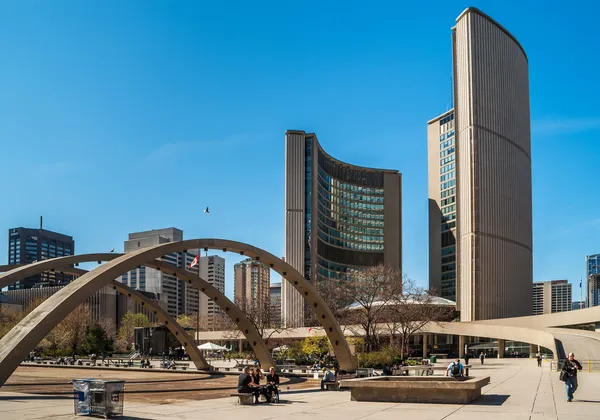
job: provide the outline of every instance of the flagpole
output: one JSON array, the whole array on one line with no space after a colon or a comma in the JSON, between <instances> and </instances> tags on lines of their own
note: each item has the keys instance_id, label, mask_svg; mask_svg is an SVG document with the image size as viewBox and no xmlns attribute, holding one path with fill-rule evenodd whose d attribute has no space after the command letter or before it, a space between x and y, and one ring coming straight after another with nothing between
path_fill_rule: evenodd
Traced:
<instances>
[{"instance_id":1,"label":"flagpole","mask_svg":"<svg viewBox=\"0 0 600 420\"><path fill-rule=\"evenodd\" d=\"M200 318L199 314L200 310L200 290L197 290L198 295L197 300L197 307L196 328L196 333L195 342L197 346L199 343L199 338L198 340L199 334L199 326ZM197 253L196 257L198 258L198 262L197 266L198 270L198 277L200 277L200 262L199 255L200 251L199 247Z\"/></svg>"}]
</instances>

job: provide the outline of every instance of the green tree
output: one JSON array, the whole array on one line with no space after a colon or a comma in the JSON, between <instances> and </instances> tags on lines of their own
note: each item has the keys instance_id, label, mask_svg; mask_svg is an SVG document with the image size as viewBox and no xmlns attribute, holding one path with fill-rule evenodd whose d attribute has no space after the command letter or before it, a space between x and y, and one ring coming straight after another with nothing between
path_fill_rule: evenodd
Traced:
<instances>
[{"instance_id":1,"label":"green tree","mask_svg":"<svg viewBox=\"0 0 600 420\"><path fill-rule=\"evenodd\" d=\"M193 317L189 315L184 314L177 316L177 321L180 326L184 328L191 328L195 329L197 321L195 316Z\"/></svg>"},{"instance_id":2,"label":"green tree","mask_svg":"<svg viewBox=\"0 0 600 420\"><path fill-rule=\"evenodd\" d=\"M84 338L81 346L84 353L89 354L94 353L99 354L103 351L110 352L113 350L113 340L108 337L105 330L99 325L97 324L93 326L89 326L86 330Z\"/></svg>"},{"instance_id":3,"label":"green tree","mask_svg":"<svg viewBox=\"0 0 600 420\"><path fill-rule=\"evenodd\" d=\"M313 358L317 358L322 356L330 351L331 349L329 340L327 336L312 336L304 339L301 343L301 349L304 354Z\"/></svg>"},{"instance_id":4,"label":"green tree","mask_svg":"<svg viewBox=\"0 0 600 420\"><path fill-rule=\"evenodd\" d=\"M141 327L147 327L151 325L146 315L138 313L127 312L121 320L121 323L118 334L119 342L118 344L120 349L125 351L133 344L134 340L134 328Z\"/></svg>"}]
</instances>

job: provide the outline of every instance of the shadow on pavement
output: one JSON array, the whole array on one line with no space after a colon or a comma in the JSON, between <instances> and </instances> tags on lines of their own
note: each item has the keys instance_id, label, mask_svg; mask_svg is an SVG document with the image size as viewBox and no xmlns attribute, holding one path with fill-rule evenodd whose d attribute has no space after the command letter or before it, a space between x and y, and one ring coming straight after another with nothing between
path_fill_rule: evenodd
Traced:
<instances>
[{"instance_id":1,"label":"shadow on pavement","mask_svg":"<svg viewBox=\"0 0 600 420\"><path fill-rule=\"evenodd\" d=\"M30 395L8 396L0 396L0 401L8 401L31 400L41 400L64 399L73 399L73 392L70 392L68 396L66 395Z\"/></svg>"},{"instance_id":2,"label":"shadow on pavement","mask_svg":"<svg viewBox=\"0 0 600 420\"><path fill-rule=\"evenodd\" d=\"M509 397L509 395L486 394L476 400L470 403L470 405L495 406L501 406Z\"/></svg>"}]
</instances>

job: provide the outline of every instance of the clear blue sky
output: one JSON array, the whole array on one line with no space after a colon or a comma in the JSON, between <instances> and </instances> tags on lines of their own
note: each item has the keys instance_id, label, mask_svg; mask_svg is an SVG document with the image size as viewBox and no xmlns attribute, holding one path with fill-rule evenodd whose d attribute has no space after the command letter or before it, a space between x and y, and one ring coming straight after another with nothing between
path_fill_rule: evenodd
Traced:
<instances>
[{"instance_id":1,"label":"clear blue sky","mask_svg":"<svg viewBox=\"0 0 600 420\"><path fill-rule=\"evenodd\" d=\"M282 256L284 215L284 133L287 128L316 132L325 149L336 158L360 165L397 169L403 173L404 268L408 275L426 285L428 277L426 121L449 108L450 100L451 52L450 28L465 6L477 6L508 28L523 44L530 61L534 211L534 280L568 279L578 286L586 254L600 253L600 189L597 178L600 156L600 94L597 22L600 6L596 1L578 2L577 9L563 2L495 1L360 2L356 1L251 2L215 1L59 1L0 2L0 263L6 263L7 229L18 226L35 227L43 214L46 228L73 235L77 253L121 249L128 232L171 226L182 228L186 237L223 237L249 242ZM237 257L227 253L229 281ZM210 204L212 216L201 213Z\"/></svg>"}]
</instances>

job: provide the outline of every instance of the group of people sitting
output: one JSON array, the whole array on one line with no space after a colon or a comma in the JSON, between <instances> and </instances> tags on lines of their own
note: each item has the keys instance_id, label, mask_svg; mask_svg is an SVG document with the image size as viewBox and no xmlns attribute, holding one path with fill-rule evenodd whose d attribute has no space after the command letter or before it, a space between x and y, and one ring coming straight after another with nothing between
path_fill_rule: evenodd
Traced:
<instances>
[{"instance_id":1,"label":"group of people sitting","mask_svg":"<svg viewBox=\"0 0 600 420\"><path fill-rule=\"evenodd\" d=\"M385 376L390 376L394 375L394 371L400 370L403 367L407 367L409 366L406 360L402 359L400 363L401 364L395 364L391 366L385 365L383 366L382 375ZM408 370L403 370L405 371L402 371L401 375L408 375Z\"/></svg>"},{"instance_id":2,"label":"group of people sitting","mask_svg":"<svg viewBox=\"0 0 600 420\"><path fill-rule=\"evenodd\" d=\"M250 366L246 366L242 374L239 375L237 393L250 393L254 395L255 399L255 404L258 404L260 395L264 395L266 402L273 402L278 401L279 392L278 387L280 380L279 375L276 374L274 367L269 368L269 373L266 375L266 384L261 386L261 381L265 379L265 378L259 366L251 370Z\"/></svg>"}]
</instances>

